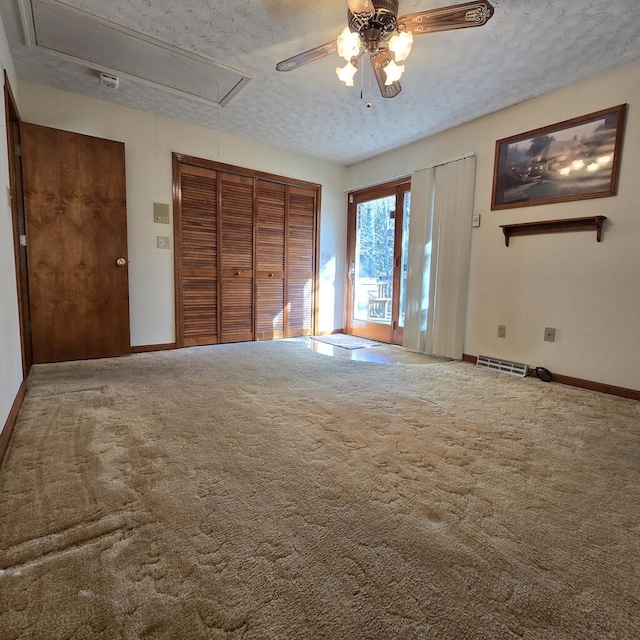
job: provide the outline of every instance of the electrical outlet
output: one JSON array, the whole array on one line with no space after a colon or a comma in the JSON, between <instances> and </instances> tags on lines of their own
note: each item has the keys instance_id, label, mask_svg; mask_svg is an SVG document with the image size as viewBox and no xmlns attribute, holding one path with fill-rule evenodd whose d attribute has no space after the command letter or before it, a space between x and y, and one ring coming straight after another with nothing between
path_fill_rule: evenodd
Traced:
<instances>
[{"instance_id":1,"label":"electrical outlet","mask_svg":"<svg viewBox=\"0 0 640 640\"><path fill-rule=\"evenodd\" d=\"M158 236L157 239L157 248L162 249L169 249L170 247L170 238L168 237Z\"/></svg>"},{"instance_id":2,"label":"electrical outlet","mask_svg":"<svg viewBox=\"0 0 640 640\"><path fill-rule=\"evenodd\" d=\"M498 331L497 336L500 338L506 338L506 325L498 325Z\"/></svg>"},{"instance_id":3,"label":"electrical outlet","mask_svg":"<svg viewBox=\"0 0 640 640\"><path fill-rule=\"evenodd\" d=\"M552 328L546 327L544 331L544 341L553 342L555 341L556 328Z\"/></svg>"}]
</instances>

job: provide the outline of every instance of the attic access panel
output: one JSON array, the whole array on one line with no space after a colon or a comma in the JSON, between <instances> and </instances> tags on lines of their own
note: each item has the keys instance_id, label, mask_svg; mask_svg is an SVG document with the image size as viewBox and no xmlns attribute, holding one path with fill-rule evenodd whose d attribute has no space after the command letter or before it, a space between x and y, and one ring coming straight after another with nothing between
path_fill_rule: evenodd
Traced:
<instances>
[{"instance_id":1,"label":"attic access panel","mask_svg":"<svg viewBox=\"0 0 640 640\"><path fill-rule=\"evenodd\" d=\"M223 106L251 79L250 75L191 52L174 46L70 6L57 0L20 0L25 31L29 44L98 70L126 76L174 93L183 94Z\"/></svg>"}]
</instances>

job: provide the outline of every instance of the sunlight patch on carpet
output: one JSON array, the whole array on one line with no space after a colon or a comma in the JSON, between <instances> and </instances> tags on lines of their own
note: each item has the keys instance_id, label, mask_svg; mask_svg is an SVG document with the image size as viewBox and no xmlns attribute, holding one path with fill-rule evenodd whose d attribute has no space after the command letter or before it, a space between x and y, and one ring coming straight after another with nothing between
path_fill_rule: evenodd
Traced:
<instances>
[{"instance_id":1,"label":"sunlight patch on carpet","mask_svg":"<svg viewBox=\"0 0 640 640\"><path fill-rule=\"evenodd\" d=\"M327 336L311 336L311 339L320 342L350 350L379 346L381 343L356 336L344 334L334 334Z\"/></svg>"}]
</instances>

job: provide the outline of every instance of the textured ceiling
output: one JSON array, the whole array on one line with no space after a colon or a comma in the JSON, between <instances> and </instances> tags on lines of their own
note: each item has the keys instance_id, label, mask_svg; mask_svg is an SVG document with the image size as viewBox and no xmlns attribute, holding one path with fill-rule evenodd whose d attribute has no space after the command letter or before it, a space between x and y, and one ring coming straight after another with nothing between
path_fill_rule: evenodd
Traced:
<instances>
[{"instance_id":1,"label":"textured ceiling","mask_svg":"<svg viewBox=\"0 0 640 640\"><path fill-rule=\"evenodd\" d=\"M514 104L640 57L640 1L632 0L492 0L496 15L482 28L417 36L402 80L403 92L392 100L382 100L375 84L364 83L364 99L360 99L360 86L346 88L334 74L341 59L335 54L288 73L275 72L276 62L335 38L346 24L346 0L144 0L64 0L66 4L252 75L252 81L218 113L218 107L163 91L129 79L122 79L118 91L99 86L96 71L27 46L19 15L19 0L0 0L0 10L19 79L55 87L207 127L321 158L348 165ZM400 15L452 4L452 0L400 0Z\"/></svg>"}]
</instances>

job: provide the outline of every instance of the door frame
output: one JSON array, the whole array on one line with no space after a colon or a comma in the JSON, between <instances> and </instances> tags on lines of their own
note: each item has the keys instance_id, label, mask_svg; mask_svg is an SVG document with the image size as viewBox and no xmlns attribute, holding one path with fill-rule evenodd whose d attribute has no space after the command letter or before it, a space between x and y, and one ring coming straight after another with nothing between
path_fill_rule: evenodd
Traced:
<instances>
[{"instance_id":1,"label":"door frame","mask_svg":"<svg viewBox=\"0 0 640 640\"><path fill-rule=\"evenodd\" d=\"M12 216L14 251L17 291L23 378L26 379L33 363L32 340L30 316L30 304L27 262L27 247L21 243L21 236L26 237L26 220L23 191L21 149L20 138L20 125L21 119L8 76L5 69L4 78L5 119L7 135L7 147L11 209Z\"/></svg>"},{"instance_id":2,"label":"door frame","mask_svg":"<svg viewBox=\"0 0 640 640\"><path fill-rule=\"evenodd\" d=\"M401 269L402 257L402 222L403 216L404 194L411 189L411 177L402 177L386 183L349 192L348 197L346 275L346 318L345 327L346 333L384 342L401 345L403 340L403 327L399 326ZM396 201L394 235L391 324L385 324L354 320L353 315L354 285L349 274L351 263L355 256L357 208L360 203L395 195Z\"/></svg>"}]
</instances>

